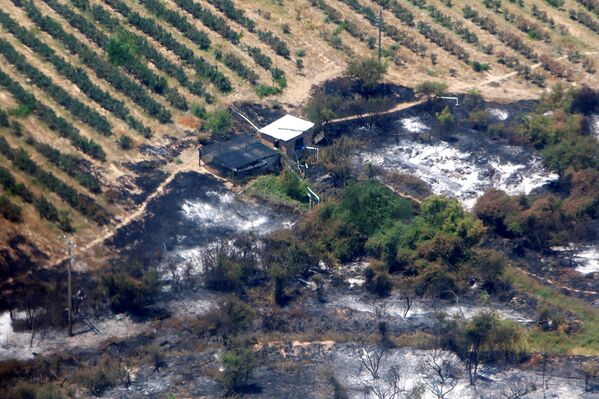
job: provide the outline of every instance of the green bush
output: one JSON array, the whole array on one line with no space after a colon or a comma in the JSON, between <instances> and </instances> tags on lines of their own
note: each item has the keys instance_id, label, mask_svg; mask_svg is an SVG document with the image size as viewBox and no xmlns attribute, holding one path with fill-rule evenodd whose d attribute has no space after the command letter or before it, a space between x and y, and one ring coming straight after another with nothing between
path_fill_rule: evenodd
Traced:
<instances>
[{"instance_id":1,"label":"green bush","mask_svg":"<svg viewBox=\"0 0 599 399\"><path fill-rule=\"evenodd\" d=\"M130 137L125 135L123 135L119 137L118 142L119 147L124 150L130 150L132 147L132 141Z\"/></svg>"},{"instance_id":2,"label":"green bush","mask_svg":"<svg viewBox=\"0 0 599 399\"><path fill-rule=\"evenodd\" d=\"M306 184L296 174L289 170L285 169L280 177L281 182L286 194L291 198L301 202L305 202L307 193Z\"/></svg>"},{"instance_id":3,"label":"green bush","mask_svg":"<svg viewBox=\"0 0 599 399\"><path fill-rule=\"evenodd\" d=\"M472 67L475 72L485 72L490 70L490 65L487 63L483 63L476 61L472 61L471 64Z\"/></svg>"},{"instance_id":4,"label":"green bush","mask_svg":"<svg viewBox=\"0 0 599 399\"><path fill-rule=\"evenodd\" d=\"M205 107L199 104L194 102L191 106L191 110L192 114L198 118L203 119L207 118L207 113Z\"/></svg>"},{"instance_id":5,"label":"green bush","mask_svg":"<svg viewBox=\"0 0 599 399\"><path fill-rule=\"evenodd\" d=\"M208 114L206 119L205 126L213 135L214 139L219 140L225 139L230 135L231 131L232 118L230 112L225 109L219 109L221 110L216 110Z\"/></svg>"},{"instance_id":6,"label":"green bush","mask_svg":"<svg viewBox=\"0 0 599 399\"><path fill-rule=\"evenodd\" d=\"M261 84L256 87L256 94L261 98L280 94L281 92L281 88L279 87Z\"/></svg>"},{"instance_id":7,"label":"green bush","mask_svg":"<svg viewBox=\"0 0 599 399\"><path fill-rule=\"evenodd\" d=\"M254 370L257 365L256 357L252 350L250 345L246 344L239 344L224 351L220 357L224 369L219 377L225 396L232 396L244 392L248 385Z\"/></svg>"}]
</instances>

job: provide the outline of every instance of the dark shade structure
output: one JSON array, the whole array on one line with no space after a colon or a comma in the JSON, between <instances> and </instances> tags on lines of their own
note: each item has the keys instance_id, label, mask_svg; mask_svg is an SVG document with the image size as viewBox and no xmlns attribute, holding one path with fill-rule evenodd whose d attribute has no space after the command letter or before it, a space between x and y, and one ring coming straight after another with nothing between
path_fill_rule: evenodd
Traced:
<instances>
[{"instance_id":1,"label":"dark shade structure","mask_svg":"<svg viewBox=\"0 0 599 399\"><path fill-rule=\"evenodd\" d=\"M199 151L200 160L207 166L215 170L220 174L233 179L249 177L258 174L271 172L279 170L280 166L280 156L278 152L270 148L250 135L240 135L229 140L201 147Z\"/></svg>"}]
</instances>

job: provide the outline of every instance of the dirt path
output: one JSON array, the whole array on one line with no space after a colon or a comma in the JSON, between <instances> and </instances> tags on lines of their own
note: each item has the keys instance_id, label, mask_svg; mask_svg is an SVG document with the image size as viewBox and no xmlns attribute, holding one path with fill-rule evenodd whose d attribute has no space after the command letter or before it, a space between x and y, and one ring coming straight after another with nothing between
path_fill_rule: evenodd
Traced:
<instances>
[{"instance_id":1,"label":"dirt path","mask_svg":"<svg viewBox=\"0 0 599 399\"><path fill-rule=\"evenodd\" d=\"M118 230L144 215L147 207L150 202L164 193L167 185L172 182L179 173L193 171L206 174L210 172L203 167L198 165L196 149L193 147L183 151L179 157L182 162L173 162L167 166L169 174L165 180L143 201L135 211L127 215L115 225L106 226L98 237L82 246L76 246L73 250L73 257L81 256L96 246L101 244L115 235ZM55 266L67 260L69 256L65 256L54 261L51 265ZM223 180L221 177L215 176L218 179Z\"/></svg>"},{"instance_id":2,"label":"dirt path","mask_svg":"<svg viewBox=\"0 0 599 399\"><path fill-rule=\"evenodd\" d=\"M393 108L380 112L374 112L362 114L356 114L344 117L334 119L326 123L329 124L349 121L376 116L385 115L400 111L423 103L427 100L424 97L410 102L396 104ZM466 91L470 89L476 89L511 78L518 75L518 71L514 71L507 74L498 76L492 76L478 84L470 85L462 87L460 91ZM542 66L541 62L531 66L531 69L536 69ZM557 58L556 61L565 59L568 56L564 56ZM596 52L588 52L584 55L594 54Z\"/></svg>"},{"instance_id":3,"label":"dirt path","mask_svg":"<svg viewBox=\"0 0 599 399\"><path fill-rule=\"evenodd\" d=\"M567 286L561 285L550 279L540 276L525 269L512 264L513 267L518 270L535 279L539 280L556 288L569 292L586 295L592 296L599 295L599 291L585 290L575 289Z\"/></svg>"},{"instance_id":4,"label":"dirt path","mask_svg":"<svg viewBox=\"0 0 599 399\"><path fill-rule=\"evenodd\" d=\"M390 109L380 112L375 112L360 114L356 114L331 120L326 124L331 124L355 120L369 117L373 116L377 116L389 114L396 112L413 107L422 103L426 101L426 99L420 99L413 101L404 103L400 103Z\"/></svg>"}]
</instances>

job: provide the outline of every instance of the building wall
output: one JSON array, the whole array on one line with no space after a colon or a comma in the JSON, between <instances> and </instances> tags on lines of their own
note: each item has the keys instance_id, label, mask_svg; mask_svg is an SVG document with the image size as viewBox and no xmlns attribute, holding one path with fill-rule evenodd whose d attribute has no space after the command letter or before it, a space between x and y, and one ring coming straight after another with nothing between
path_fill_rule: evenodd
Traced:
<instances>
[{"instance_id":1,"label":"building wall","mask_svg":"<svg viewBox=\"0 0 599 399\"><path fill-rule=\"evenodd\" d=\"M295 148L296 141L303 137L303 142L304 146L308 145L312 145L313 136L314 132L312 128L301 135L292 140L285 141L276 140L271 136L263 134L260 135L262 142L274 148L279 148L282 152L288 156L293 156Z\"/></svg>"}]
</instances>

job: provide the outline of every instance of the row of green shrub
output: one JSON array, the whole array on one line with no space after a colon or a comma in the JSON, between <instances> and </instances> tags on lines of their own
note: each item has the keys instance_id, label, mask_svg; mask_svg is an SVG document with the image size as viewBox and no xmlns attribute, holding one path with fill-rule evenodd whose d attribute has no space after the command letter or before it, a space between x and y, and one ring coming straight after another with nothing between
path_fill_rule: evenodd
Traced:
<instances>
[{"instance_id":1,"label":"row of green shrub","mask_svg":"<svg viewBox=\"0 0 599 399\"><path fill-rule=\"evenodd\" d=\"M237 22L246 28L251 32L253 32L255 28L255 22L250 18L246 16L244 10L236 7L235 3L231 0L208 0L208 2L214 6L222 12L229 18Z\"/></svg>"},{"instance_id":2,"label":"row of green shrub","mask_svg":"<svg viewBox=\"0 0 599 399\"><path fill-rule=\"evenodd\" d=\"M164 97L174 108L184 111L188 111L188 105L186 99L175 89L169 86L166 78L158 75L151 70L145 63L140 61L139 56L135 51L130 51L134 48L128 43L124 42L118 37L110 38L101 31L92 23L85 18L75 12L70 8L54 0L47 0L46 3L67 21L73 27L79 31L101 49L107 52L110 61L115 65L123 67L126 70L150 90Z\"/></svg>"},{"instance_id":3,"label":"row of green shrub","mask_svg":"<svg viewBox=\"0 0 599 399\"><path fill-rule=\"evenodd\" d=\"M89 14L95 21L103 26L112 33L120 37L125 37L133 43L139 52L148 59L159 69L173 77L183 86L187 88L193 95L204 96L209 95L205 90L202 82L196 79L190 79L184 69L177 63L171 61L167 58L159 51L143 36L135 33L125 28L122 23L103 7L97 4L91 5L88 0L72 0L73 4L82 11Z\"/></svg>"},{"instance_id":4,"label":"row of green shrub","mask_svg":"<svg viewBox=\"0 0 599 399\"><path fill-rule=\"evenodd\" d=\"M101 146L91 139L87 139L81 136L78 129L65 119L59 116L49 107L39 102L33 95L26 91L16 82L10 77L0 70L0 85L10 92L17 102L25 106L45 123L51 131L55 131L62 137L66 138L77 148L83 152L99 160L105 160L106 156L104 151Z\"/></svg>"},{"instance_id":5,"label":"row of green shrub","mask_svg":"<svg viewBox=\"0 0 599 399\"><path fill-rule=\"evenodd\" d=\"M454 21L449 15L445 14L433 5L429 5L427 9L432 19L444 27L453 31L461 37L468 43L477 44L479 41L477 35L469 29L460 21Z\"/></svg>"},{"instance_id":6,"label":"row of green shrub","mask_svg":"<svg viewBox=\"0 0 599 399\"><path fill-rule=\"evenodd\" d=\"M72 207L98 224L104 225L109 222L109 214L91 198L78 192L67 184L62 181L50 172L46 171L30 158L29 154L25 150L21 149L17 150L11 147L3 137L0 137L0 153L12 161L15 167L33 177L48 189L54 192L62 199Z\"/></svg>"},{"instance_id":7,"label":"row of green shrub","mask_svg":"<svg viewBox=\"0 0 599 399\"><path fill-rule=\"evenodd\" d=\"M468 5L463 8L463 15L466 19L470 20L481 28L496 36L502 43L516 51L531 61L535 62L538 61L538 55L533 48L526 44L524 42L518 35L510 31L499 29L492 17L480 15L478 11Z\"/></svg>"},{"instance_id":8,"label":"row of green shrub","mask_svg":"<svg viewBox=\"0 0 599 399\"><path fill-rule=\"evenodd\" d=\"M259 76L254 71L244 64L243 60L234 54L229 52L223 54L221 50L216 50L215 55L216 59L222 62L230 69L243 79L253 85L258 81Z\"/></svg>"},{"instance_id":9,"label":"row of green shrub","mask_svg":"<svg viewBox=\"0 0 599 399\"><path fill-rule=\"evenodd\" d=\"M234 44L238 44L241 37L241 33L237 32L229 26L226 20L214 14L209 10L200 6L200 5L192 0L175 0L177 5L191 14L195 18L200 20L205 26L221 35L221 36Z\"/></svg>"},{"instance_id":10,"label":"row of green shrub","mask_svg":"<svg viewBox=\"0 0 599 399\"><path fill-rule=\"evenodd\" d=\"M153 38L163 46L174 53L196 71L199 76L205 77L209 80L222 92L229 92L233 89L228 78L214 66L201 57L196 56L194 52L174 37L152 19L144 17L134 11L121 0L106 0L106 3L126 18L129 23L137 28L145 34ZM210 42L208 41L200 45L200 48L205 50L210 47Z\"/></svg>"},{"instance_id":11,"label":"row of green shrub","mask_svg":"<svg viewBox=\"0 0 599 399\"><path fill-rule=\"evenodd\" d=\"M85 71L72 65L55 53L56 52L39 39L32 33L12 19L8 14L0 10L0 23L22 43L32 50L46 61L51 63L59 74L71 81L75 85L92 100L124 121L132 128L148 138L151 134L151 130L131 115L129 111L123 102L116 99L109 93L105 91L92 82Z\"/></svg>"},{"instance_id":12,"label":"row of green shrub","mask_svg":"<svg viewBox=\"0 0 599 399\"><path fill-rule=\"evenodd\" d=\"M24 56L17 52L15 48L7 41L0 39L0 54L20 72L24 74L32 83L41 89L59 104L64 107L72 114L102 134L108 136L112 134L112 128L107 119L96 111L72 96L61 87L55 84L51 79L29 63Z\"/></svg>"},{"instance_id":13,"label":"row of green shrub","mask_svg":"<svg viewBox=\"0 0 599 399\"><path fill-rule=\"evenodd\" d=\"M73 230L71 223L65 212L58 211L55 206L51 203L43 196L35 196L23 183L17 183L9 170L0 166L0 185L10 194L18 196L26 203L32 203L41 217L53 223L57 224L60 229L66 232L72 232Z\"/></svg>"},{"instance_id":14,"label":"row of green shrub","mask_svg":"<svg viewBox=\"0 0 599 399\"><path fill-rule=\"evenodd\" d=\"M396 0L375 0L376 3L383 7L388 9L401 21L405 24L411 27L415 26L415 21L413 13L407 8L403 6Z\"/></svg>"},{"instance_id":15,"label":"row of green shrub","mask_svg":"<svg viewBox=\"0 0 599 399\"><path fill-rule=\"evenodd\" d=\"M362 31L358 25L352 21L345 19L342 13L336 8L327 3L325 0L310 0L310 4L314 7L316 7L325 13L327 20L338 25L340 29L344 30L354 37L363 42L368 40L366 33ZM382 0L382 2L387 2L384 0Z\"/></svg>"},{"instance_id":16,"label":"row of green shrub","mask_svg":"<svg viewBox=\"0 0 599 399\"><path fill-rule=\"evenodd\" d=\"M60 42L71 52L77 55L79 60L93 70L98 77L105 80L109 83L117 90L129 97L149 115L155 118L162 123L168 123L172 122L172 115L168 110L150 96L148 92L140 85L132 80L120 71L119 68L111 64L99 56L86 45L78 40L75 36L70 34L65 31L60 23L53 18L43 15L35 5L27 0L12 0L16 5L25 9L29 18L41 29L46 32Z\"/></svg>"},{"instance_id":17,"label":"row of green shrub","mask_svg":"<svg viewBox=\"0 0 599 399\"><path fill-rule=\"evenodd\" d=\"M86 170L90 168L89 162L75 155L61 152L50 145L36 141L32 138L28 138L27 142L31 145L50 162L76 180L82 185L94 193L101 193L102 189L100 180L95 176Z\"/></svg>"},{"instance_id":18,"label":"row of green shrub","mask_svg":"<svg viewBox=\"0 0 599 399\"><path fill-rule=\"evenodd\" d=\"M230 0L209 0L207 1L224 13L227 17L239 23L251 32L255 32L255 23L250 18L246 16L244 11L236 7L234 3ZM289 48L285 42L270 31L264 31L258 30L256 32L260 41L261 41L269 46L274 50L276 54L288 59L290 55Z\"/></svg>"},{"instance_id":19,"label":"row of green shrub","mask_svg":"<svg viewBox=\"0 0 599 399\"><path fill-rule=\"evenodd\" d=\"M460 60L468 63L470 58L470 54L462 47L458 44L446 34L434 28L430 25L420 20L417 25L419 32L428 39L442 48L455 56Z\"/></svg>"},{"instance_id":20,"label":"row of green shrub","mask_svg":"<svg viewBox=\"0 0 599 399\"><path fill-rule=\"evenodd\" d=\"M383 32L397 43L408 48L415 54L420 56L424 56L426 52L426 46L418 41L410 34L404 31L399 30L394 24L383 24ZM378 27L378 14L374 9L369 6L362 5L358 0L340 0L350 6L356 12L363 15L373 27Z\"/></svg>"}]
</instances>

